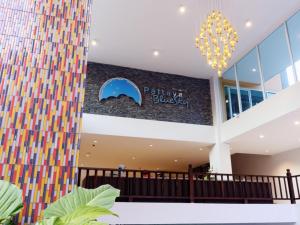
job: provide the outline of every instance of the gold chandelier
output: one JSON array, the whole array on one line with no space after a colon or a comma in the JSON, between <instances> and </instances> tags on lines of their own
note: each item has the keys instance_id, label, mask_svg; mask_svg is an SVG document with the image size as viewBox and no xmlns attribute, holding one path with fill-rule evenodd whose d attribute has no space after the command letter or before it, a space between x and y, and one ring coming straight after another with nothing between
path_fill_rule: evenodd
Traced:
<instances>
[{"instance_id":1,"label":"gold chandelier","mask_svg":"<svg viewBox=\"0 0 300 225\"><path fill-rule=\"evenodd\" d=\"M207 16L207 20L201 25L200 32L199 36L196 37L196 47L200 49L201 54L206 57L207 62L212 68L217 70L219 77L221 77L224 69L227 68L229 58L230 59L238 41L238 34L227 19L223 15L220 11L213 11Z\"/></svg>"}]
</instances>

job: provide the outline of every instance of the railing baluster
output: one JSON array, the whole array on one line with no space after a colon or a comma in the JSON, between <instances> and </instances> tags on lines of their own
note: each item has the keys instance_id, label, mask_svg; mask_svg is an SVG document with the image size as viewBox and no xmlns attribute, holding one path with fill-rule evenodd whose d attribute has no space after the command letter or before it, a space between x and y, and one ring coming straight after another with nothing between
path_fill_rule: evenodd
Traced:
<instances>
[{"instance_id":1,"label":"railing baluster","mask_svg":"<svg viewBox=\"0 0 300 225\"><path fill-rule=\"evenodd\" d=\"M285 195L286 199L290 199L289 192L288 193L287 181L286 183L287 178L285 176L283 179L284 183Z\"/></svg>"},{"instance_id":2,"label":"railing baluster","mask_svg":"<svg viewBox=\"0 0 300 225\"><path fill-rule=\"evenodd\" d=\"M157 196L158 196L158 192L157 194L158 190L158 179L157 172L155 172L155 176L154 187L154 195Z\"/></svg>"},{"instance_id":3,"label":"railing baluster","mask_svg":"<svg viewBox=\"0 0 300 225\"><path fill-rule=\"evenodd\" d=\"M94 169L94 173L93 184L93 188L96 188L97 186L97 171L96 173L97 169Z\"/></svg>"},{"instance_id":4,"label":"railing baluster","mask_svg":"<svg viewBox=\"0 0 300 225\"><path fill-rule=\"evenodd\" d=\"M223 179L223 175L221 175L221 196L224 197L225 195L224 184ZM228 178L228 174L227 176L227 185L229 181Z\"/></svg>"},{"instance_id":5,"label":"railing baluster","mask_svg":"<svg viewBox=\"0 0 300 225\"><path fill-rule=\"evenodd\" d=\"M276 180L274 176L272 177L273 181L273 184L275 196L275 199L279 198L277 196Z\"/></svg>"},{"instance_id":6,"label":"railing baluster","mask_svg":"<svg viewBox=\"0 0 300 225\"><path fill-rule=\"evenodd\" d=\"M78 168L78 175L77 180L78 178L77 183L78 188L80 185L81 187L81 173L82 169L80 168Z\"/></svg>"},{"instance_id":7,"label":"railing baluster","mask_svg":"<svg viewBox=\"0 0 300 225\"><path fill-rule=\"evenodd\" d=\"M89 171L91 170L87 169L86 182L86 188L90 188L90 184L89 175Z\"/></svg>"},{"instance_id":8,"label":"railing baluster","mask_svg":"<svg viewBox=\"0 0 300 225\"><path fill-rule=\"evenodd\" d=\"M175 184L175 193L176 197L179 197L178 188L178 174L176 171Z\"/></svg>"},{"instance_id":9,"label":"railing baluster","mask_svg":"<svg viewBox=\"0 0 300 225\"><path fill-rule=\"evenodd\" d=\"M260 192L259 185L259 176L254 177L256 178L256 186L255 184L256 188L256 195L259 196L260 196L261 190Z\"/></svg>"},{"instance_id":10,"label":"railing baluster","mask_svg":"<svg viewBox=\"0 0 300 225\"><path fill-rule=\"evenodd\" d=\"M192 165L189 165L188 169L189 183L189 190L190 202L194 202L194 187L193 172Z\"/></svg>"},{"instance_id":11,"label":"railing baluster","mask_svg":"<svg viewBox=\"0 0 300 225\"><path fill-rule=\"evenodd\" d=\"M168 181L168 196L172 196L172 180L171 173L168 173L169 178Z\"/></svg>"},{"instance_id":12,"label":"railing baluster","mask_svg":"<svg viewBox=\"0 0 300 225\"><path fill-rule=\"evenodd\" d=\"M214 183L213 187L214 185L214 197L218 197L218 186L217 175L216 174L212 174L214 175L214 180L213 185Z\"/></svg>"},{"instance_id":13,"label":"railing baluster","mask_svg":"<svg viewBox=\"0 0 300 225\"><path fill-rule=\"evenodd\" d=\"M267 176L267 188L268 186L267 191L267 198L270 199L268 198L272 197L272 185L271 187L269 176Z\"/></svg>"},{"instance_id":14,"label":"railing baluster","mask_svg":"<svg viewBox=\"0 0 300 225\"><path fill-rule=\"evenodd\" d=\"M236 196L236 187L235 176L232 176L233 184L233 194L232 192L234 199Z\"/></svg>"},{"instance_id":15,"label":"railing baluster","mask_svg":"<svg viewBox=\"0 0 300 225\"><path fill-rule=\"evenodd\" d=\"M282 189L281 184L281 180L280 182L281 178L282 177L278 177L279 186L280 192L280 198L283 199Z\"/></svg>"},{"instance_id":16,"label":"railing baluster","mask_svg":"<svg viewBox=\"0 0 300 225\"><path fill-rule=\"evenodd\" d=\"M287 179L289 191L291 204L296 204L295 196L294 191L293 183L292 179L292 175L289 169L287 169L287 177L286 177Z\"/></svg>"},{"instance_id":17,"label":"railing baluster","mask_svg":"<svg viewBox=\"0 0 300 225\"><path fill-rule=\"evenodd\" d=\"M147 183L147 187L148 193L147 191L148 194L146 195L151 196L150 192L151 194L150 185L151 173L152 172L148 171L148 176Z\"/></svg>"},{"instance_id":18,"label":"railing baluster","mask_svg":"<svg viewBox=\"0 0 300 225\"><path fill-rule=\"evenodd\" d=\"M245 186L244 184L245 188L244 187L245 191L245 194L246 200L245 200L247 203L249 198L248 193L248 187L247 183L248 185L247 180L247 175L245 175L244 177L245 183L244 181Z\"/></svg>"},{"instance_id":19,"label":"railing baluster","mask_svg":"<svg viewBox=\"0 0 300 225\"><path fill-rule=\"evenodd\" d=\"M248 186L249 192L249 198L252 199L250 198L255 198L256 196L255 197L255 192L253 188L253 175L250 175L249 178L251 179L247 180L250 182L248 182L249 184L249 188Z\"/></svg>"},{"instance_id":20,"label":"railing baluster","mask_svg":"<svg viewBox=\"0 0 300 225\"><path fill-rule=\"evenodd\" d=\"M262 181L261 185L262 187L262 197L265 198L266 194L265 186L264 182L264 178L265 177L261 176Z\"/></svg>"},{"instance_id":21,"label":"railing baluster","mask_svg":"<svg viewBox=\"0 0 300 225\"><path fill-rule=\"evenodd\" d=\"M240 193L240 195L243 199L244 197L244 193L242 184L241 180L241 176L239 174L238 178Z\"/></svg>"},{"instance_id":22,"label":"railing baluster","mask_svg":"<svg viewBox=\"0 0 300 225\"><path fill-rule=\"evenodd\" d=\"M296 181L296 185L298 194L297 199L299 199L300 198L300 194L298 180L299 176L296 176L294 177Z\"/></svg>"}]
</instances>

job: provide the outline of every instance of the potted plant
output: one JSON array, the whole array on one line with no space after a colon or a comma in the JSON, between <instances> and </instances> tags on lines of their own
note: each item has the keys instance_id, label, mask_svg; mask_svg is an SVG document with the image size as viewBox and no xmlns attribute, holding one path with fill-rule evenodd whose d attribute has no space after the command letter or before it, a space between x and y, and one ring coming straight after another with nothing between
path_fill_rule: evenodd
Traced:
<instances>
[{"instance_id":1,"label":"potted plant","mask_svg":"<svg viewBox=\"0 0 300 225\"><path fill-rule=\"evenodd\" d=\"M96 220L101 216L110 215L118 216L110 210L114 203L116 198L119 197L120 191L109 185L104 185L94 189L88 189L77 187L70 193L59 199L55 202L49 205L49 207L45 209L43 219L35 224L38 225L102 225L105 224ZM6 181L0 180L0 225L13 225L12 219L16 214L20 212L23 207L22 191L16 186Z\"/></svg>"}]
</instances>

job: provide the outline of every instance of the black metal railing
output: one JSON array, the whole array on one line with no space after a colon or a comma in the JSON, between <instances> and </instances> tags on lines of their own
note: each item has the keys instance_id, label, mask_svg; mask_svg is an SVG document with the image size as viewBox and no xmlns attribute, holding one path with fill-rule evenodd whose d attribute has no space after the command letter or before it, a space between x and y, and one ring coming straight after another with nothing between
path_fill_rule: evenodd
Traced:
<instances>
[{"instance_id":1,"label":"black metal railing","mask_svg":"<svg viewBox=\"0 0 300 225\"><path fill-rule=\"evenodd\" d=\"M161 202L192 202L247 203L272 203L276 200L288 200L293 204L300 199L300 175L294 176L287 170L286 176L250 175L228 174L210 173L194 172L190 166L188 172L155 171L139 170L127 170L109 169L80 167L78 173L78 185L87 188L94 188L104 184L109 184L121 190L121 194L118 201L138 201Z\"/></svg>"}]
</instances>

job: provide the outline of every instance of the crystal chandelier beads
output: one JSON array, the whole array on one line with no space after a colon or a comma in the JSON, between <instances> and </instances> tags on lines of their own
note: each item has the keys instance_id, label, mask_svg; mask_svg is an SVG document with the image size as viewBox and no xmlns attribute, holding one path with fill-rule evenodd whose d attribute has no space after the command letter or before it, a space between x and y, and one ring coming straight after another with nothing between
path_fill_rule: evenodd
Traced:
<instances>
[{"instance_id":1,"label":"crystal chandelier beads","mask_svg":"<svg viewBox=\"0 0 300 225\"><path fill-rule=\"evenodd\" d=\"M230 59L238 41L238 35L237 33L228 20L224 17L220 11L212 11L212 13L208 15L207 19L202 25L200 29L200 34L196 38L196 47L200 49L201 54L206 57L207 62L212 68L217 70L220 77L223 71L227 66L229 58Z\"/></svg>"}]
</instances>

